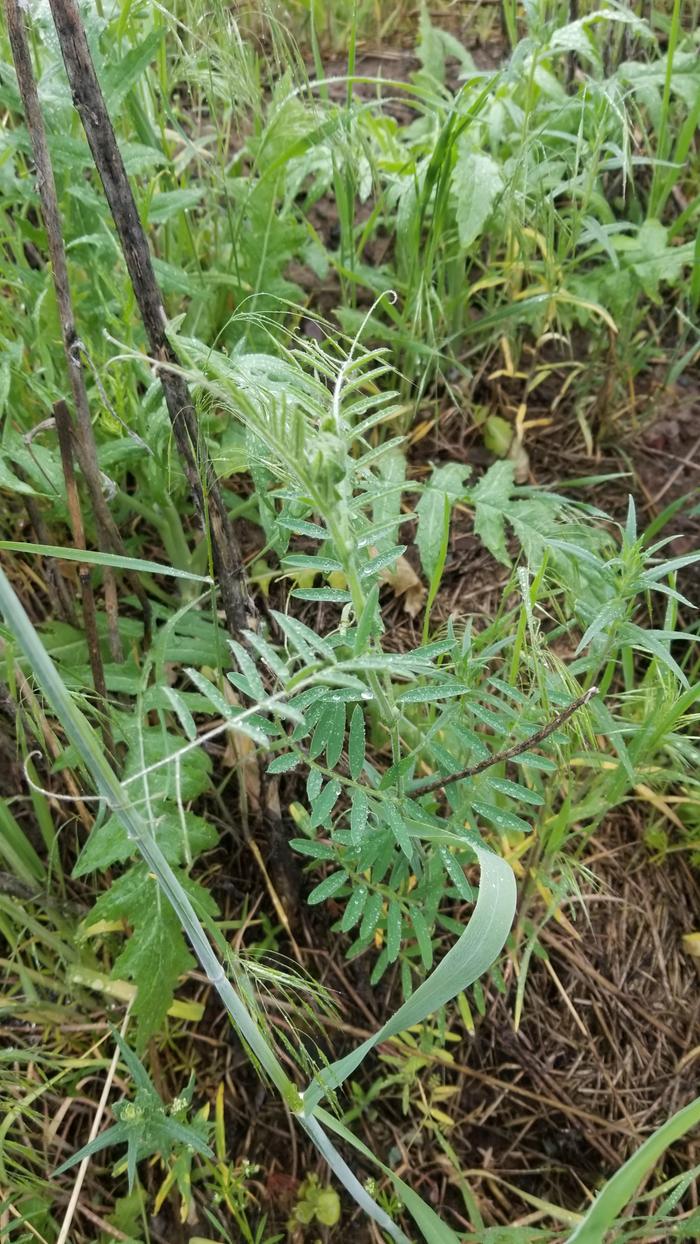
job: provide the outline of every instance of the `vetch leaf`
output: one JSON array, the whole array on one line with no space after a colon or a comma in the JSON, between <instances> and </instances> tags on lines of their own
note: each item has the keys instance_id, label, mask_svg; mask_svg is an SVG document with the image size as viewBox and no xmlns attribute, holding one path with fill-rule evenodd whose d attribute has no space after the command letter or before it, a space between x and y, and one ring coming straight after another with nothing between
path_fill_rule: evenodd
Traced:
<instances>
[{"instance_id":1,"label":"vetch leaf","mask_svg":"<svg viewBox=\"0 0 700 1244\"><path fill-rule=\"evenodd\" d=\"M415 934L424 968L429 971L432 966L433 958L432 942L427 924L421 911L414 905L411 910L410 922Z\"/></svg>"},{"instance_id":2,"label":"vetch leaf","mask_svg":"<svg viewBox=\"0 0 700 1244\"><path fill-rule=\"evenodd\" d=\"M402 915L400 906L397 901L391 900L388 907L386 927L386 950L389 963L393 963L398 957L400 949L402 925Z\"/></svg>"},{"instance_id":3,"label":"vetch leaf","mask_svg":"<svg viewBox=\"0 0 700 1244\"><path fill-rule=\"evenodd\" d=\"M310 829L314 829L321 825L327 826L332 811L339 797L341 788L339 782L334 780L327 783L311 807Z\"/></svg>"},{"instance_id":4,"label":"vetch leaf","mask_svg":"<svg viewBox=\"0 0 700 1244\"><path fill-rule=\"evenodd\" d=\"M298 767L301 762L301 756L295 753L286 753L274 758L267 767L267 772L272 775L287 773Z\"/></svg>"},{"instance_id":5,"label":"vetch leaf","mask_svg":"<svg viewBox=\"0 0 700 1244\"><path fill-rule=\"evenodd\" d=\"M351 836L354 843L359 846L364 837L368 821L369 803L367 796L362 790L353 791L350 821Z\"/></svg>"},{"instance_id":6,"label":"vetch leaf","mask_svg":"<svg viewBox=\"0 0 700 1244\"><path fill-rule=\"evenodd\" d=\"M346 724L346 715L345 702L334 702L329 707L329 724L326 741L326 758L328 767L333 770L338 764L343 748Z\"/></svg>"},{"instance_id":7,"label":"vetch leaf","mask_svg":"<svg viewBox=\"0 0 700 1244\"><path fill-rule=\"evenodd\" d=\"M354 888L349 900L342 918L340 927L342 932L347 932L351 930L361 918L369 892L367 886L363 884L359 884Z\"/></svg>"},{"instance_id":8,"label":"vetch leaf","mask_svg":"<svg viewBox=\"0 0 700 1244\"><path fill-rule=\"evenodd\" d=\"M413 844L407 827L399 811L393 802L387 801L382 807L382 815L404 855L410 860L413 855Z\"/></svg>"},{"instance_id":9,"label":"vetch leaf","mask_svg":"<svg viewBox=\"0 0 700 1244\"><path fill-rule=\"evenodd\" d=\"M373 934L379 922L381 916L383 900L381 893L375 892L369 898L366 904L362 921L360 928L359 936L361 941L367 941Z\"/></svg>"},{"instance_id":10,"label":"vetch leaf","mask_svg":"<svg viewBox=\"0 0 700 1244\"><path fill-rule=\"evenodd\" d=\"M347 872L341 871L332 874L326 878L313 889L309 895L307 901L309 905L316 905L332 897L340 891L348 880Z\"/></svg>"},{"instance_id":11,"label":"vetch leaf","mask_svg":"<svg viewBox=\"0 0 700 1244\"><path fill-rule=\"evenodd\" d=\"M353 779L357 780L362 772L365 756L365 723L363 710L359 704L354 709L351 719L348 743L348 760L350 773Z\"/></svg>"}]
</instances>

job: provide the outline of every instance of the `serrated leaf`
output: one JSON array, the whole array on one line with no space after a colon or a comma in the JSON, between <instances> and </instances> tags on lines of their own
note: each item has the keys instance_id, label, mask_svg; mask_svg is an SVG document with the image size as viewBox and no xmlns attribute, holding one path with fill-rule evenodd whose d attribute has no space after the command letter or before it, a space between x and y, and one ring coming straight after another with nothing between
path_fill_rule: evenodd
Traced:
<instances>
[{"instance_id":1,"label":"serrated leaf","mask_svg":"<svg viewBox=\"0 0 700 1244\"><path fill-rule=\"evenodd\" d=\"M219 836L216 828L203 818L185 811L182 819L177 812L166 810L160 814L156 813L153 830L155 840L170 864L185 862L187 845L191 858L216 845ZM101 871L115 863L125 861L137 853L136 844L129 838L123 825L117 817L111 816L102 823L94 826L81 851L72 874L76 879L90 872ZM186 833L187 844L183 841Z\"/></svg>"},{"instance_id":2,"label":"serrated leaf","mask_svg":"<svg viewBox=\"0 0 700 1244\"><path fill-rule=\"evenodd\" d=\"M358 780L364 766L366 740L365 739L365 722L363 710L358 703L353 711L350 727L348 742L348 759L350 774L354 780Z\"/></svg>"},{"instance_id":3,"label":"serrated leaf","mask_svg":"<svg viewBox=\"0 0 700 1244\"><path fill-rule=\"evenodd\" d=\"M182 751L182 738L160 727L131 724L125 733L128 751L123 780L135 802L142 801L147 796L152 803L165 799L176 800L178 796L185 802L195 799L209 787L212 760L202 748L193 748L176 759L169 759ZM142 771L157 764L158 768L148 773L146 780L141 778ZM175 766L177 762L180 771L179 788L176 778Z\"/></svg>"},{"instance_id":4,"label":"serrated leaf","mask_svg":"<svg viewBox=\"0 0 700 1244\"><path fill-rule=\"evenodd\" d=\"M475 515L474 530L490 552L498 561L507 566L511 564L506 545L505 535L504 512L507 508L513 486L514 474L514 463L504 460L493 464L471 492L471 498L475 505Z\"/></svg>"},{"instance_id":5,"label":"serrated leaf","mask_svg":"<svg viewBox=\"0 0 700 1244\"><path fill-rule=\"evenodd\" d=\"M171 905L163 899L157 882L144 863L132 868L115 882L107 892L98 898L86 922L87 927L102 920L111 921L120 920L130 927L131 936L113 965L112 976L132 980L137 987L137 996L132 1009L137 1020L138 1047L142 1049L150 1036L161 1028L180 976L192 968L194 961L186 947L179 921ZM191 882L183 872L176 875L202 909L214 916L217 907L207 891Z\"/></svg>"}]
</instances>

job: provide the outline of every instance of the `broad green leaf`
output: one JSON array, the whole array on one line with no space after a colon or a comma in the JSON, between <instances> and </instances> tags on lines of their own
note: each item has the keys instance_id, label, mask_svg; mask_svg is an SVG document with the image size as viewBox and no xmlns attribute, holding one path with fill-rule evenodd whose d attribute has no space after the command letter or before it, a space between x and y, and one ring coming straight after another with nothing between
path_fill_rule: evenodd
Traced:
<instances>
[{"instance_id":1,"label":"broad green leaf","mask_svg":"<svg viewBox=\"0 0 700 1244\"><path fill-rule=\"evenodd\" d=\"M197 207L201 203L204 192L202 188L193 188L195 187L161 192L153 195L148 206L148 220L150 224L160 224L165 223L182 212Z\"/></svg>"},{"instance_id":2,"label":"broad green leaf","mask_svg":"<svg viewBox=\"0 0 700 1244\"><path fill-rule=\"evenodd\" d=\"M472 149L470 136L463 135L458 142L458 152L452 175L452 192L460 244L466 251L481 234L490 215L496 198L503 188L503 179L500 167L493 157Z\"/></svg>"},{"instance_id":3,"label":"broad green leaf","mask_svg":"<svg viewBox=\"0 0 700 1244\"><path fill-rule=\"evenodd\" d=\"M432 581L439 559L444 536L445 523L449 521L449 515L453 504L463 492L463 482L470 469L456 463L451 463L445 466L434 468L430 483L419 499L416 509L418 520L416 540L422 567L428 582Z\"/></svg>"},{"instance_id":4,"label":"broad green leaf","mask_svg":"<svg viewBox=\"0 0 700 1244\"><path fill-rule=\"evenodd\" d=\"M401 486L405 481L406 463L403 450L396 446L383 455L379 462L378 467L383 482L387 487L378 495L373 504L373 527L381 527L385 533L377 538L376 547L380 553L395 545L400 520Z\"/></svg>"},{"instance_id":5,"label":"broad green leaf","mask_svg":"<svg viewBox=\"0 0 700 1244\"><path fill-rule=\"evenodd\" d=\"M101 921L121 921L132 930L128 941L114 963L112 974L116 977L132 979L138 991L133 1010L138 1022L138 1046L143 1048L149 1037L162 1026L180 976L192 968L193 959L186 947L178 919L170 904L164 901L157 882L145 864L138 864L116 880L106 893L99 896L86 921L87 928ZM216 906L206 890L187 881L187 888L195 895L199 906L211 916L216 912ZM185 874L179 874L181 884L185 883Z\"/></svg>"},{"instance_id":6,"label":"broad green leaf","mask_svg":"<svg viewBox=\"0 0 700 1244\"><path fill-rule=\"evenodd\" d=\"M504 512L507 508L513 486L514 466L512 462L504 460L493 464L485 475L471 491L471 498L476 508L474 530L494 557L503 564L509 566L510 562L505 539Z\"/></svg>"},{"instance_id":7,"label":"broad green leaf","mask_svg":"<svg viewBox=\"0 0 700 1244\"><path fill-rule=\"evenodd\" d=\"M114 117L119 111L126 96L155 58L163 38L164 28L152 31L141 43L132 48L118 60L110 58L105 68L102 78L102 85L110 116Z\"/></svg>"},{"instance_id":8,"label":"broad green leaf","mask_svg":"<svg viewBox=\"0 0 700 1244\"><path fill-rule=\"evenodd\" d=\"M167 861L172 864L185 863L187 846L191 857L195 857L205 850L214 847L218 840L218 833L214 825L190 812L185 812L183 817L170 809L157 815L153 830L154 836ZM94 826L84 845L73 870L72 876L78 878L90 872L105 870L115 863L125 861L137 853L137 847L129 838L123 825L117 817L113 816Z\"/></svg>"}]
</instances>

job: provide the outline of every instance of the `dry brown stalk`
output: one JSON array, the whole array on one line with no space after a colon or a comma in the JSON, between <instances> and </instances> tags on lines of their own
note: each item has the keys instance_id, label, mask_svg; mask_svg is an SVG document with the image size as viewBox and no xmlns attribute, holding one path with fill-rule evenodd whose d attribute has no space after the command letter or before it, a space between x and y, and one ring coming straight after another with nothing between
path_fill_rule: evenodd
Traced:
<instances>
[{"instance_id":1,"label":"dry brown stalk","mask_svg":"<svg viewBox=\"0 0 700 1244\"><path fill-rule=\"evenodd\" d=\"M98 530L100 545L122 556L126 552L119 530L109 510L104 495L89 407L87 391L79 353L75 348L78 339L72 301L56 188L25 26L25 16L16 0L5 0L8 33L36 167L38 191L46 230L66 361L77 418L77 435L73 438L75 451L88 491ZM113 656L121 660L121 647L115 621L116 589L112 570L105 569L105 588L110 606L110 644ZM140 603L143 615L145 643L150 639L150 603L137 575L128 574L129 582Z\"/></svg>"},{"instance_id":2,"label":"dry brown stalk","mask_svg":"<svg viewBox=\"0 0 700 1244\"><path fill-rule=\"evenodd\" d=\"M90 52L77 5L71 0L49 0L74 102L82 121L89 144L121 242L126 263L149 343L150 352L156 364L177 446L189 486L203 529L208 531L229 631L235 635L248 624L252 607L246 585L243 560L199 424L187 382L179 370L179 358L166 333L167 321L162 297L155 278L148 245Z\"/></svg>"},{"instance_id":3,"label":"dry brown stalk","mask_svg":"<svg viewBox=\"0 0 700 1244\"><path fill-rule=\"evenodd\" d=\"M114 749L109 718L109 709L103 664L98 635L95 604L89 565L80 562L79 569L84 625L94 686L98 697L101 720L101 730L106 750L113 756ZM73 425L66 403L61 400L54 405L54 414L65 481L69 518L75 547L82 550L87 548L73 461Z\"/></svg>"}]
</instances>

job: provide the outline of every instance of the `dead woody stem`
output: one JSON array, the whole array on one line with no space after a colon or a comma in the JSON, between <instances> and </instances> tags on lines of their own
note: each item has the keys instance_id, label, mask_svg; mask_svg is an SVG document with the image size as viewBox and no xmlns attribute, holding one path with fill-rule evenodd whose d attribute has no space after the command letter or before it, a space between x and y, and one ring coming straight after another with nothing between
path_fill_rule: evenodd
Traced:
<instances>
[{"instance_id":1,"label":"dead woody stem","mask_svg":"<svg viewBox=\"0 0 700 1244\"><path fill-rule=\"evenodd\" d=\"M56 188L25 26L25 16L16 0L5 0L8 33L36 167L38 189L47 236L64 349L77 418L76 435L71 439L88 491L98 530L100 546L122 556L126 552L119 530L108 508L103 491L85 381L79 356L74 347L78 338L73 308ZM150 604L137 575L129 574L129 582L142 605L146 643L150 633ZM113 603L108 612L112 620L110 639L113 657L118 658L119 639ZM113 571L104 568L105 591L109 602L117 602Z\"/></svg>"},{"instance_id":2,"label":"dead woody stem","mask_svg":"<svg viewBox=\"0 0 700 1244\"><path fill-rule=\"evenodd\" d=\"M74 102L81 118L122 245L123 252L154 360L165 365L157 368L179 453L202 526L208 530L229 630L235 634L247 625L251 606L246 587L243 562L208 452L199 428L197 416L187 382L176 369L180 361L166 334L166 313L155 277L148 245L89 50L77 5L71 0L49 0Z\"/></svg>"}]
</instances>

